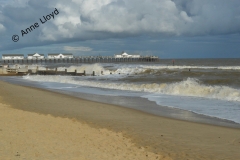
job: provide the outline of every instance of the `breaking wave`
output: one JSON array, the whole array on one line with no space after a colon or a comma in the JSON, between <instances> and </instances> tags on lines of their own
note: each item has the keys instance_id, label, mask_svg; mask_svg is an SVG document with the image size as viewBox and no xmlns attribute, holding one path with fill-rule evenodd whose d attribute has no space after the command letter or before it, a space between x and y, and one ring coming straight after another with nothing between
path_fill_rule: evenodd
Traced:
<instances>
[{"instance_id":1,"label":"breaking wave","mask_svg":"<svg viewBox=\"0 0 240 160\"><path fill-rule=\"evenodd\" d=\"M212 69L227 70L240 70L240 66L166 66L162 65L164 66L158 65L151 65L151 66L146 65L141 67L144 67L142 68L157 69Z\"/></svg>"},{"instance_id":2,"label":"breaking wave","mask_svg":"<svg viewBox=\"0 0 240 160\"><path fill-rule=\"evenodd\" d=\"M215 66L217 67L209 66L170 66L162 65L164 66L158 65L137 65L139 66L131 65L123 65L125 66L121 66L113 72L116 74L136 74L150 74L161 73L163 70L167 72L167 71L176 70L186 70L193 69L210 70L219 70L234 71L238 71L240 70L240 66Z\"/></svg>"},{"instance_id":3,"label":"breaking wave","mask_svg":"<svg viewBox=\"0 0 240 160\"><path fill-rule=\"evenodd\" d=\"M158 84L156 83L140 84L126 83L108 82L90 81L83 78L76 79L76 78L69 76L50 76L30 75L26 75L28 76L24 76L24 79L35 81L44 82L49 82L66 83L79 85L83 86L96 87L101 88L112 89L132 91L136 91L152 93L158 93L172 95L187 96L191 96L207 98L211 98L224 100L231 101L240 101L240 90L226 86L221 86L213 85L215 86L201 84L201 82L196 79L190 78L187 79L180 82L172 83L162 83Z\"/></svg>"},{"instance_id":4,"label":"breaking wave","mask_svg":"<svg viewBox=\"0 0 240 160\"><path fill-rule=\"evenodd\" d=\"M80 66L75 66L73 65L69 67L58 67L57 70L60 71L65 71L66 68L68 72L74 72L76 69L78 73L83 73L85 69L86 73L87 74L91 74L94 70L96 75L101 75L102 71L104 75L115 74L123 74L127 75L142 74L152 74L161 73L161 71L170 72L173 70L187 70L192 69L211 70L215 70L236 71L240 71L240 66L178 66L158 65L142 65L126 64L122 65L114 64L112 69L108 69L104 67L104 65L96 63L97 64L84 64ZM46 70L46 66L42 65L38 65L36 64L34 65L27 65L29 70L30 69L36 69L38 66L38 70ZM26 65L11 65L8 67L13 68L17 67L18 68L26 68ZM48 70L51 70L51 68L48 68ZM52 68L52 70L55 70L55 68Z\"/></svg>"}]
</instances>

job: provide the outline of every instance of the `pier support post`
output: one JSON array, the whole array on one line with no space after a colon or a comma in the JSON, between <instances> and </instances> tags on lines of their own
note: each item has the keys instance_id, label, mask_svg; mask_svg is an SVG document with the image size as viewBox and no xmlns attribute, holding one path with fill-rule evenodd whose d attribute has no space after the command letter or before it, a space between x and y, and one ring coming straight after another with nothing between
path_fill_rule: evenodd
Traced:
<instances>
[{"instance_id":1,"label":"pier support post","mask_svg":"<svg viewBox=\"0 0 240 160\"><path fill-rule=\"evenodd\" d=\"M93 71L93 76L95 76L95 71Z\"/></svg>"},{"instance_id":2,"label":"pier support post","mask_svg":"<svg viewBox=\"0 0 240 160\"><path fill-rule=\"evenodd\" d=\"M85 69L83 74L85 75L83 76L86 76L86 72Z\"/></svg>"}]
</instances>

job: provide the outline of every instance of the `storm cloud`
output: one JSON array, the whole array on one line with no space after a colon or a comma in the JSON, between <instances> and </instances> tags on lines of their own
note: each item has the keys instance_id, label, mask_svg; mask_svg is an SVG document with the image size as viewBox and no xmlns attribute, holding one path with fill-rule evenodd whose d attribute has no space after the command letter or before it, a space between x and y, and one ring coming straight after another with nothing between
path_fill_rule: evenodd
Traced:
<instances>
[{"instance_id":1,"label":"storm cloud","mask_svg":"<svg viewBox=\"0 0 240 160\"><path fill-rule=\"evenodd\" d=\"M58 0L51 1L45 0L14 0L6 1L0 0L0 41L1 43L0 50L14 49L19 48L44 45L78 41L93 40L113 38L118 38L133 37L145 35L149 36L158 37L184 36L186 37L211 35L240 34L240 1L236 0L148 0L70 0L72 1ZM60 13L53 18L42 25L38 19L53 12L56 8ZM41 25L23 37L20 32L36 22ZM14 34L20 35L20 40L14 43L11 38Z\"/></svg>"}]
</instances>

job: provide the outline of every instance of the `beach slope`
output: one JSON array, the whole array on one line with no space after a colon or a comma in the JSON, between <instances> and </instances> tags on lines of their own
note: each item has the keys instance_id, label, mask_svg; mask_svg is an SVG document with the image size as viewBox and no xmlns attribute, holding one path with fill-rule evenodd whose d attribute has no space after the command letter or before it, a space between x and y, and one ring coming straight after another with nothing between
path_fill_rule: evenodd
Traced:
<instances>
[{"instance_id":1,"label":"beach slope","mask_svg":"<svg viewBox=\"0 0 240 160\"><path fill-rule=\"evenodd\" d=\"M177 120L155 116L131 109L121 107L102 103L93 102L61 94L43 90L9 84L5 82L0 82L0 95L1 99L0 116L0 159L11 159L18 157L29 159L128 159L174 159L178 160L185 159L217 159L227 159L231 160L240 158L239 150L240 146L240 129L229 128L195 123Z\"/></svg>"}]
</instances>

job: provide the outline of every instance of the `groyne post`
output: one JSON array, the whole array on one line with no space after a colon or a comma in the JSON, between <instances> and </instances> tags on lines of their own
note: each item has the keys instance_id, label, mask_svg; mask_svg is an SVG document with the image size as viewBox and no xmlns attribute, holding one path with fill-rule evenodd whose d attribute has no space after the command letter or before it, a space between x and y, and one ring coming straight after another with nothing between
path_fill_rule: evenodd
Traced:
<instances>
[{"instance_id":1,"label":"groyne post","mask_svg":"<svg viewBox=\"0 0 240 160\"><path fill-rule=\"evenodd\" d=\"M24 67L26 68L28 73L29 73L29 70L28 65Z\"/></svg>"}]
</instances>

